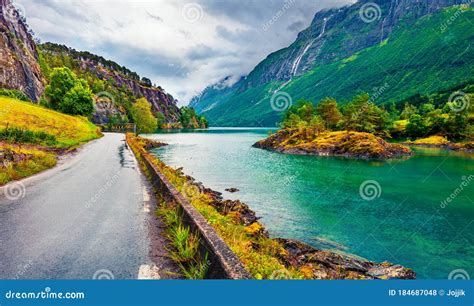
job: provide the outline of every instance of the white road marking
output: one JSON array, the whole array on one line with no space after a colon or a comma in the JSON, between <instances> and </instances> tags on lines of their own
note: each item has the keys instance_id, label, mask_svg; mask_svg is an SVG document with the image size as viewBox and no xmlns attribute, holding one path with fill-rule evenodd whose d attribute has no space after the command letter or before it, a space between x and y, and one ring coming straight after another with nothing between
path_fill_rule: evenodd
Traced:
<instances>
[{"instance_id":1,"label":"white road marking","mask_svg":"<svg viewBox=\"0 0 474 306\"><path fill-rule=\"evenodd\" d=\"M144 206L144 211L145 213L149 213L150 211L150 207L148 203L147 202Z\"/></svg>"},{"instance_id":2,"label":"white road marking","mask_svg":"<svg viewBox=\"0 0 474 306\"><path fill-rule=\"evenodd\" d=\"M150 196L146 187L143 187L143 201L145 202L149 202L150 200Z\"/></svg>"},{"instance_id":3,"label":"white road marking","mask_svg":"<svg viewBox=\"0 0 474 306\"><path fill-rule=\"evenodd\" d=\"M160 275L159 274L159 268L155 265L149 266L151 265L141 265L139 268L137 279L144 280L152 280L161 279Z\"/></svg>"},{"instance_id":4,"label":"white road marking","mask_svg":"<svg viewBox=\"0 0 474 306\"><path fill-rule=\"evenodd\" d=\"M146 187L144 186L142 190L144 206L144 211L145 213L149 213L151 211L150 204L150 196Z\"/></svg>"}]
</instances>

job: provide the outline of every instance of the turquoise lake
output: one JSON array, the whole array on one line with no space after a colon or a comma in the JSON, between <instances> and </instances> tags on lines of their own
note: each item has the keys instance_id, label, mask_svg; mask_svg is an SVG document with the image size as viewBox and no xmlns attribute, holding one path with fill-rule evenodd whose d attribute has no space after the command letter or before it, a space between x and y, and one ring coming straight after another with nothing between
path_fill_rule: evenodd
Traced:
<instances>
[{"instance_id":1,"label":"turquoise lake","mask_svg":"<svg viewBox=\"0 0 474 306\"><path fill-rule=\"evenodd\" d=\"M209 188L222 192L225 198L238 199L248 204L258 215L273 237L295 238L319 248L332 249L362 257L374 261L387 261L400 264L413 269L421 279L446 279L451 271L461 268L474 277L474 155L444 150L414 148L416 155L408 159L384 161L370 161L328 157L300 156L286 155L253 148L252 144L268 135L269 129L214 129L189 132L170 132L146 136L165 142L170 145L153 151L162 161L173 167L183 167L183 172L192 176ZM240 192L232 193L224 191L230 187L238 188Z\"/></svg>"}]
</instances>

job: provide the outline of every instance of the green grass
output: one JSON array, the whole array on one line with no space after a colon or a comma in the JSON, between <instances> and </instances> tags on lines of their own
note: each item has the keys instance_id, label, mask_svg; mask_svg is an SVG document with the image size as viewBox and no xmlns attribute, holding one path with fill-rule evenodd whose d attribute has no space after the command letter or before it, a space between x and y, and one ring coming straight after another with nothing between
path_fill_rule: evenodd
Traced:
<instances>
[{"instance_id":1,"label":"green grass","mask_svg":"<svg viewBox=\"0 0 474 306\"><path fill-rule=\"evenodd\" d=\"M37 105L32 103L5 96L0 96L0 186L14 180L18 180L40 172L56 165L56 154L52 152L57 149L68 149L79 145L93 139L100 137L98 129L85 118L66 115Z\"/></svg>"},{"instance_id":2,"label":"green grass","mask_svg":"<svg viewBox=\"0 0 474 306\"><path fill-rule=\"evenodd\" d=\"M34 144L48 146L55 146L57 143L56 137L47 133L43 131L36 132L20 128L12 128L8 127L4 129L0 129L0 141L4 141L10 143L19 143Z\"/></svg>"},{"instance_id":3,"label":"green grass","mask_svg":"<svg viewBox=\"0 0 474 306\"><path fill-rule=\"evenodd\" d=\"M418 139L413 142L415 144L437 145L446 145L450 143L446 138L447 137L433 135L435 136L432 136L425 138Z\"/></svg>"},{"instance_id":4,"label":"green grass","mask_svg":"<svg viewBox=\"0 0 474 306\"><path fill-rule=\"evenodd\" d=\"M0 185L4 185L11 181L21 179L43 171L56 165L56 158L55 154L46 152L25 146L17 146L0 143ZM20 160L17 162L11 162L9 156Z\"/></svg>"},{"instance_id":5,"label":"green grass","mask_svg":"<svg viewBox=\"0 0 474 306\"><path fill-rule=\"evenodd\" d=\"M174 204L161 201L161 204L157 210L157 215L162 219L166 226L166 234L171 246L168 250L171 259L178 264L182 274L186 279L202 279L206 278L209 266L207 253L202 257L199 251L200 241L197 234L193 233L190 228L182 224L182 218L178 208Z\"/></svg>"},{"instance_id":6,"label":"green grass","mask_svg":"<svg viewBox=\"0 0 474 306\"><path fill-rule=\"evenodd\" d=\"M57 141L53 147L66 148L76 146L96 138L100 137L98 128L85 118L81 117L76 117L64 114L39 106L35 104L8 97L0 96L0 129L11 128L17 128L27 130L38 133L44 133L54 136Z\"/></svg>"}]
</instances>

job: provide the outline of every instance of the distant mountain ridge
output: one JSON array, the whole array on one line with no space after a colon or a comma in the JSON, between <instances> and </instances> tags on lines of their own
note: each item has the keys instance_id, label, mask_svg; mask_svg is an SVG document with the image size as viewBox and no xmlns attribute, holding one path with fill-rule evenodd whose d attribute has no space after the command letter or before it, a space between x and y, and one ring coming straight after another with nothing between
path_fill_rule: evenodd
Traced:
<instances>
[{"instance_id":1,"label":"distant mountain ridge","mask_svg":"<svg viewBox=\"0 0 474 306\"><path fill-rule=\"evenodd\" d=\"M370 1L364 0L349 6L321 11L316 14L310 26L298 34L297 40L288 47L272 53L252 70L249 75L230 87L219 89L215 86L210 86L190 103L198 112L208 117L212 125L245 126L275 125L281 115L270 107L271 96L280 90L289 94L293 100L305 98L316 102L323 97L330 96L343 100L355 95L359 91L371 92L390 83L382 98L387 101L400 100L415 92L426 93L430 91L425 85L415 89L411 77L418 77L422 75L412 71L409 62L410 58L420 59L417 64L420 70L441 77L430 85L433 91L445 89L445 87L472 80L466 68L472 68L472 60L462 64L452 63L440 63L434 57L453 60L459 57L472 55L471 40L470 29L466 27L465 20L472 19L472 9L467 6L464 12L444 32L440 30L443 23L460 9L454 7L452 12L444 8L466 3L462 0L435 0L431 1L411 0L384 0ZM402 79L401 85L393 81L389 82L387 77L382 77L381 69L385 70L385 75L393 74ZM445 69L455 73L454 77L450 80L445 76L440 76ZM438 53L428 51L447 48L455 49ZM424 36L438 39L426 43ZM417 48L416 44L420 44L420 55L413 51ZM407 52L398 44L403 41L406 45ZM438 62L429 68L427 60ZM448 47L442 37L452 40ZM336 81L342 83L341 89L333 85ZM406 61L409 65L403 68L402 61ZM401 93L402 89L406 89L406 95ZM427 80L433 76L427 74ZM345 80L351 84L342 84ZM400 72L406 73L403 77Z\"/></svg>"}]
</instances>

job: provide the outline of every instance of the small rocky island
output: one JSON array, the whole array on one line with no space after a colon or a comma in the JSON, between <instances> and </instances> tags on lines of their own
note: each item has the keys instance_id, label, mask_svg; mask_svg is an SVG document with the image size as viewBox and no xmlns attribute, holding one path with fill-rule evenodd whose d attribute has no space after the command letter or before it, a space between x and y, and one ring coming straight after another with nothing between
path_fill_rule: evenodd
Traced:
<instances>
[{"instance_id":1,"label":"small rocky island","mask_svg":"<svg viewBox=\"0 0 474 306\"><path fill-rule=\"evenodd\" d=\"M309 133L304 129L283 129L256 143L252 146L254 147L289 154L325 156L338 156L351 158L370 159L383 159L404 157L413 155L410 149L406 146L398 144L389 143L379 137L369 133L350 131L330 131L318 133Z\"/></svg>"}]
</instances>

